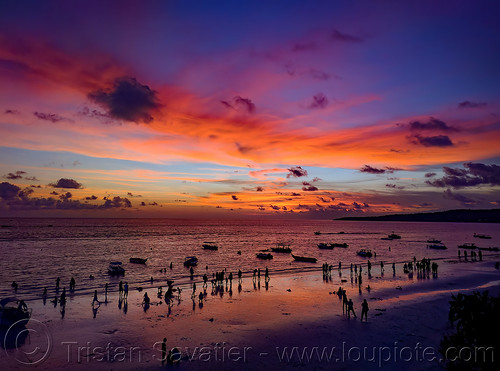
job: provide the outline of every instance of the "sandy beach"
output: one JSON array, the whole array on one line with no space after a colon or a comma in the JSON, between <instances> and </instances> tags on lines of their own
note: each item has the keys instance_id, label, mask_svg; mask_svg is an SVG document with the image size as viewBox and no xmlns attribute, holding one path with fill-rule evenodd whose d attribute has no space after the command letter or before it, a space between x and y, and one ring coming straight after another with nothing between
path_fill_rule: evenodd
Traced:
<instances>
[{"instance_id":1,"label":"sandy beach","mask_svg":"<svg viewBox=\"0 0 500 371\"><path fill-rule=\"evenodd\" d=\"M383 276L379 265L374 265L370 279L364 267L361 291L346 267L340 272L333 268L330 280L324 281L319 267L317 272L305 272L297 276L272 274L267 288L262 274L260 282L245 276L239 288L237 278L223 295L214 295L209 284L201 306L198 297L191 299L191 289L185 284L180 301L176 299L170 309L157 295L158 282L145 286L142 292L131 286L126 305L115 292L108 294L108 302L104 304L104 292L99 292L100 305L91 306L92 295L70 295L64 313L50 301L35 300L28 303L33 312L28 327L30 334L18 349L7 349L1 356L2 364L16 370L34 366L40 369L161 369L161 341L166 336L168 350L176 346L183 355L176 366L185 369L258 369L265 367L284 369L299 367L310 369L376 369L382 367L395 370L404 367L411 369L437 369L444 368L438 348L443 335L448 329L448 303L452 294L486 290L498 294L500 290L500 272L493 265L500 257L491 253L482 262L440 261L438 277L418 278L415 272L411 280L398 263L395 276L387 265ZM342 312L342 301L334 293L341 285L353 300L357 318L347 318ZM369 301L368 323L360 321L362 299ZM145 311L141 304L145 291L151 299L151 306ZM202 282L197 282L198 292L202 289Z\"/></svg>"}]
</instances>

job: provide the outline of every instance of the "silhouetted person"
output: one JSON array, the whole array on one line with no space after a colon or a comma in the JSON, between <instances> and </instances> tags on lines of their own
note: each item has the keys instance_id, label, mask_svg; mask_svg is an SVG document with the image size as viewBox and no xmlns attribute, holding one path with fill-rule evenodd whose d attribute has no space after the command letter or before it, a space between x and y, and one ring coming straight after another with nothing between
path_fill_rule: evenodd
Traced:
<instances>
[{"instance_id":1,"label":"silhouetted person","mask_svg":"<svg viewBox=\"0 0 500 371\"><path fill-rule=\"evenodd\" d=\"M361 321L363 320L363 316L365 317L365 321L367 321L367 316L369 309L368 304L365 298L362 304Z\"/></svg>"},{"instance_id":2,"label":"silhouetted person","mask_svg":"<svg viewBox=\"0 0 500 371\"><path fill-rule=\"evenodd\" d=\"M203 299L203 294L200 290L199 297L199 303L202 303Z\"/></svg>"},{"instance_id":3,"label":"silhouetted person","mask_svg":"<svg viewBox=\"0 0 500 371\"><path fill-rule=\"evenodd\" d=\"M94 293L94 295L92 303L93 305L96 301L97 302L99 303L97 295L97 290L95 290Z\"/></svg>"},{"instance_id":4,"label":"silhouetted person","mask_svg":"<svg viewBox=\"0 0 500 371\"><path fill-rule=\"evenodd\" d=\"M129 289L128 282L125 282L124 287L124 297L126 298L128 297L128 293Z\"/></svg>"},{"instance_id":5,"label":"silhouetted person","mask_svg":"<svg viewBox=\"0 0 500 371\"><path fill-rule=\"evenodd\" d=\"M150 299L147 293L147 291L144 295L144 299L143 300L144 306L149 306L150 302Z\"/></svg>"},{"instance_id":6,"label":"silhouetted person","mask_svg":"<svg viewBox=\"0 0 500 371\"><path fill-rule=\"evenodd\" d=\"M123 293L123 283L121 280L119 283L119 295L121 296Z\"/></svg>"},{"instance_id":7,"label":"silhouetted person","mask_svg":"<svg viewBox=\"0 0 500 371\"><path fill-rule=\"evenodd\" d=\"M173 267L173 262L171 262L170 265L170 269L174 268Z\"/></svg>"},{"instance_id":8,"label":"silhouetted person","mask_svg":"<svg viewBox=\"0 0 500 371\"><path fill-rule=\"evenodd\" d=\"M47 288L45 287L43 291L42 297L45 298L47 297Z\"/></svg>"},{"instance_id":9,"label":"silhouetted person","mask_svg":"<svg viewBox=\"0 0 500 371\"><path fill-rule=\"evenodd\" d=\"M60 279L58 276L56 279L56 289L59 289L60 285Z\"/></svg>"},{"instance_id":10,"label":"silhouetted person","mask_svg":"<svg viewBox=\"0 0 500 371\"><path fill-rule=\"evenodd\" d=\"M108 283L106 283L105 286L105 303L107 303L108 299L107 301L108 287Z\"/></svg>"},{"instance_id":11,"label":"silhouetted person","mask_svg":"<svg viewBox=\"0 0 500 371\"><path fill-rule=\"evenodd\" d=\"M482 252L480 249L478 254L479 256L479 260L482 261Z\"/></svg>"},{"instance_id":12,"label":"silhouetted person","mask_svg":"<svg viewBox=\"0 0 500 371\"><path fill-rule=\"evenodd\" d=\"M74 277L71 277L70 283L69 286L70 290L74 290L76 285L76 281L75 281Z\"/></svg>"},{"instance_id":13,"label":"silhouetted person","mask_svg":"<svg viewBox=\"0 0 500 371\"><path fill-rule=\"evenodd\" d=\"M343 313L346 313L348 310L348 301L347 296L345 291L343 291L342 294L342 302Z\"/></svg>"},{"instance_id":14,"label":"silhouetted person","mask_svg":"<svg viewBox=\"0 0 500 371\"><path fill-rule=\"evenodd\" d=\"M348 304L348 310L347 315L348 313L348 318L350 318L350 314L352 311L354 318L357 318L356 314L355 314L353 306L353 302L352 299L349 299Z\"/></svg>"},{"instance_id":15,"label":"silhouetted person","mask_svg":"<svg viewBox=\"0 0 500 371\"><path fill-rule=\"evenodd\" d=\"M60 297L60 304L61 306L65 305L66 301L66 290L67 289L63 288L63 291Z\"/></svg>"},{"instance_id":16,"label":"silhouetted person","mask_svg":"<svg viewBox=\"0 0 500 371\"><path fill-rule=\"evenodd\" d=\"M238 279L240 283L242 279L242 272L239 268L238 273Z\"/></svg>"},{"instance_id":17,"label":"silhouetted person","mask_svg":"<svg viewBox=\"0 0 500 371\"><path fill-rule=\"evenodd\" d=\"M11 285L11 287L15 290L13 291L17 291L18 287L18 283L17 285L16 281L13 281Z\"/></svg>"}]
</instances>

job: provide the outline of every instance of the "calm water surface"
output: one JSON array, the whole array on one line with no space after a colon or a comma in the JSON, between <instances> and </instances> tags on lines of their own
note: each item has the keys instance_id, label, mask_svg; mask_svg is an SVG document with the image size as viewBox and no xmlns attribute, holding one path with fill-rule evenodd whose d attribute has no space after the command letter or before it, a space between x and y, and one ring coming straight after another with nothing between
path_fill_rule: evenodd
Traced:
<instances>
[{"instance_id":1,"label":"calm water surface","mask_svg":"<svg viewBox=\"0 0 500 371\"><path fill-rule=\"evenodd\" d=\"M56 277L61 277L61 287L68 286L71 276L75 277L77 284L77 293L86 293L95 288L102 289L105 283L109 284L111 290L115 290L120 279L126 280L130 284L147 286L151 277L163 284L167 278L174 279L177 285L189 282L189 271L183 265L184 257L194 255L198 257L199 263L195 270L197 279L206 272L206 265L209 273L226 268L235 273L240 269L248 275L256 268L269 267L270 273L297 272L316 269L321 270L321 263L337 264L340 260L344 266L367 261L355 254L360 248L368 248L377 253L376 261L399 262L425 257L437 259L457 256L457 245L466 242L474 242L481 247L499 246L500 232L496 224L450 223L375 222L316 220L184 220L162 219L0 219L0 297L12 295L11 282L16 281L19 285L18 295L27 298L40 297L43 288L47 287L50 295L54 290ZM278 242L286 242L291 244L294 254L317 257L317 264L295 262L289 254L273 253L275 259L263 261L256 258L256 253L274 246ZM124 278L111 277L106 273L109 261L122 261L127 273ZM316 245L320 242L346 242L350 247L331 250L319 250ZM426 248L428 238L437 238L449 247L447 251L431 250ZM147 266L129 263L129 257L148 257ZM205 241L215 242L220 248L216 251L203 250L202 245ZM393 232L403 236L400 240L385 241L380 239ZM493 236L492 240L484 240L473 237L474 232ZM166 274L159 271L163 268L167 268ZM314 231L321 231L322 235L316 235ZM168 268L172 261L173 269Z\"/></svg>"}]
</instances>

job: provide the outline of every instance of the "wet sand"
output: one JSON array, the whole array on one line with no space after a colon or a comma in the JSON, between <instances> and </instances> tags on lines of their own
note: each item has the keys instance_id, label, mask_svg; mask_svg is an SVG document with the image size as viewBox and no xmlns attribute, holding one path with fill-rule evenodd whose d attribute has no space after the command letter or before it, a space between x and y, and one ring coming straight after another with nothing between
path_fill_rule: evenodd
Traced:
<instances>
[{"instance_id":1,"label":"wet sand","mask_svg":"<svg viewBox=\"0 0 500 371\"><path fill-rule=\"evenodd\" d=\"M259 369L263 368L284 369L299 367L307 369L377 369L381 366L391 369L439 369L445 367L440 363L439 342L448 329L448 303L452 294L486 290L496 294L500 293L500 271L494 268L494 262L500 259L500 254L485 255L484 262L439 261L439 278L418 279L416 272L411 280L398 264L395 278L388 263L382 277L379 265L374 264L371 280L364 267L361 292L347 269L343 268L341 278L337 269L333 269L331 282L323 280L321 271L304 273L298 276L272 276L267 290L262 275L259 287L250 277L244 278L239 292L237 280L233 280L232 295L226 290L222 296L212 294L209 284L203 306L191 299L191 290L184 286L180 303L175 299L171 311L156 294L159 283L145 285L142 293L131 287L126 309L116 293L109 294L107 303L101 303L94 315L91 295L69 296L64 315L48 299L44 306L41 299L27 303L34 310L28 328L33 330L20 349L9 349L1 354L0 363L10 368L21 369L32 367L18 362L35 363L39 369L161 369L161 339L167 337L167 348L178 347L183 354L178 369ZM333 293L340 286L347 290L347 296L352 299L358 319L343 316L341 300ZM367 298L370 308L367 323L360 321L362 300ZM146 312L141 304L144 292L148 292L152 304ZM198 292L203 284L197 281ZM100 291L99 300L105 299ZM29 354L38 346L40 350Z\"/></svg>"}]
</instances>

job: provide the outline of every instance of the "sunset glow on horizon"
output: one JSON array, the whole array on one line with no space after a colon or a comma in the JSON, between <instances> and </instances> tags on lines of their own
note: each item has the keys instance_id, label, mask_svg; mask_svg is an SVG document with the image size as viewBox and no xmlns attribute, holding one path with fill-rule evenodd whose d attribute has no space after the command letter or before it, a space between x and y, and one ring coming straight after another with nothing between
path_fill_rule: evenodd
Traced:
<instances>
[{"instance_id":1,"label":"sunset glow on horizon","mask_svg":"<svg viewBox=\"0 0 500 371\"><path fill-rule=\"evenodd\" d=\"M54 1L0 4L0 212L2 216L139 217L259 217L263 216L327 218L357 215L435 211L462 208L497 208L500 204L500 27L496 18L500 7L496 2L459 3L426 1L412 4L396 2L271 2L244 3L224 2L74 2Z\"/></svg>"}]
</instances>

